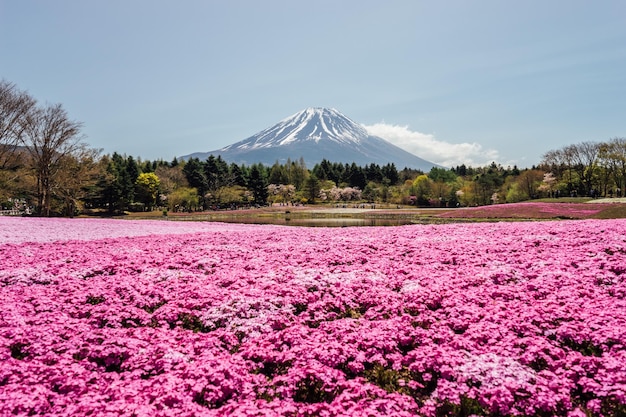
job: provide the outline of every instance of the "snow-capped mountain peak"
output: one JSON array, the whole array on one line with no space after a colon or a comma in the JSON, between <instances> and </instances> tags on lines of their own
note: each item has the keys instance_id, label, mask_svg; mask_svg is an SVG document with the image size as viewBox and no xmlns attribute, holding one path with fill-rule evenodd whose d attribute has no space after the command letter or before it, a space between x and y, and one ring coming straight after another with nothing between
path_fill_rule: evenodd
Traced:
<instances>
[{"instance_id":1,"label":"snow-capped mountain peak","mask_svg":"<svg viewBox=\"0 0 626 417\"><path fill-rule=\"evenodd\" d=\"M247 150L276 147L298 142L328 140L339 143L348 144L358 144L369 136L364 127L351 120L336 109L316 107L309 107L282 120L273 126L262 131L244 141L223 148L224 151L231 149Z\"/></svg>"},{"instance_id":2,"label":"snow-capped mountain peak","mask_svg":"<svg viewBox=\"0 0 626 417\"><path fill-rule=\"evenodd\" d=\"M262 163L268 165L278 162L284 163L290 160L294 161L303 158L311 167L325 159L333 162L354 163L365 165L372 163L383 165L393 163L398 167L410 167L428 171L437 164L422 159L394 145L379 137L369 135L365 128L335 109L331 108L309 107L282 120L270 127L250 137L215 151L194 153L183 157L183 159L196 158L204 159L211 155L219 155L227 161L242 164Z\"/></svg>"}]
</instances>

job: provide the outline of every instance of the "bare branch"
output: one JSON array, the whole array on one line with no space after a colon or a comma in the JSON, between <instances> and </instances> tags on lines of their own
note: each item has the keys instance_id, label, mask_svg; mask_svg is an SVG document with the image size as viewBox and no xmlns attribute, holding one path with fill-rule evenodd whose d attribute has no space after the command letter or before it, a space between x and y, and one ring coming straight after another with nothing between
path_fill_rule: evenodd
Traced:
<instances>
[{"instance_id":1,"label":"bare branch","mask_svg":"<svg viewBox=\"0 0 626 417\"><path fill-rule=\"evenodd\" d=\"M30 111L34 108L36 101L26 93L19 90L14 84L1 80L0 83L0 169L12 169L17 166L21 152L18 150L26 125L27 118Z\"/></svg>"},{"instance_id":2,"label":"bare branch","mask_svg":"<svg viewBox=\"0 0 626 417\"><path fill-rule=\"evenodd\" d=\"M37 178L38 209L42 215L50 215L51 191L55 180L64 165L60 162L84 149L83 138L80 132L81 123L70 120L60 104L33 109L29 114L23 138L23 143L31 157L31 161Z\"/></svg>"}]
</instances>

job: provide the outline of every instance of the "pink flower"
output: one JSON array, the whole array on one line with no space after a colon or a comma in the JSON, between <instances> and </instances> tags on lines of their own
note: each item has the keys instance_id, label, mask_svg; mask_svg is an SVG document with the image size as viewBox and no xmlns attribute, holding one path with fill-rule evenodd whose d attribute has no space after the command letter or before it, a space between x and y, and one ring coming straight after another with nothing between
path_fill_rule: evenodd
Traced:
<instances>
[{"instance_id":1,"label":"pink flower","mask_svg":"<svg viewBox=\"0 0 626 417\"><path fill-rule=\"evenodd\" d=\"M626 350L626 281L621 268L626 265L625 220L530 223L461 224L375 228L316 229L194 223L0 218L3 239L0 243L0 414L64 415L304 415L438 415L448 408L468 403L482 412L511 415L600 413L604 407L623 407L626 402Z\"/></svg>"}]
</instances>

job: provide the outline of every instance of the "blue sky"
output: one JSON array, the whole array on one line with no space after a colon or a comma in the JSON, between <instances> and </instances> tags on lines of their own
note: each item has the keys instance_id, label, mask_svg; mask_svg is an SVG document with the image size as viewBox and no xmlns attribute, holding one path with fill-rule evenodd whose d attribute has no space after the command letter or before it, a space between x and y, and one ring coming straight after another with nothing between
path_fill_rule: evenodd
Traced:
<instances>
[{"instance_id":1,"label":"blue sky","mask_svg":"<svg viewBox=\"0 0 626 417\"><path fill-rule=\"evenodd\" d=\"M626 1L517 1L325 0L309 1L287 0L187 0L179 1L147 0L0 0L0 78L15 83L42 103L61 103L72 118L83 123L87 143L108 153L116 152L148 159L161 159L217 149L248 137L307 107L334 107L377 134L420 156L447 166L464 163L476 166L493 161L527 167L538 163L546 151L582 141L601 141L626 136Z\"/></svg>"}]
</instances>

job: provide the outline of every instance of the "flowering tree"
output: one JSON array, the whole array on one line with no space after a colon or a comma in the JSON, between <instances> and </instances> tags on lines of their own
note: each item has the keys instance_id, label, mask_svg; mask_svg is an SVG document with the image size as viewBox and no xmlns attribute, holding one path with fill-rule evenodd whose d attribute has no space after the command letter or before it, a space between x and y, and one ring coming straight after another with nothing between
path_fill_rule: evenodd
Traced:
<instances>
[{"instance_id":1,"label":"flowering tree","mask_svg":"<svg viewBox=\"0 0 626 417\"><path fill-rule=\"evenodd\" d=\"M551 194L554 189L557 182L557 179L552 172L546 172L543 177L543 182L539 185L538 190L542 192L547 192L550 196Z\"/></svg>"},{"instance_id":2,"label":"flowering tree","mask_svg":"<svg viewBox=\"0 0 626 417\"><path fill-rule=\"evenodd\" d=\"M357 201L361 199L362 197L362 193L360 189L356 187L346 187L341 190L341 200L344 201Z\"/></svg>"},{"instance_id":3,"label":"flowering tree","mask_svg":"<svg viewBox=\"0 0 626 417\"><path fill-rule=\"evenodd\" d=\"M322 201L359 201L362 197L362 193L360 189L356 187L347 187L341 188L334 186L329 189L324 189L320 190L319 196Z\"/></svg>"},{"instance_id":4,"label":"flowering tree","mask_svg":"<svg viewBox=\"0 0 626 417\"><path fill-rule=\"evenodd\" d=\"M295 196L296 190L295 186L291 184L286 185L282 184L269 184L267 188L268 193L274 202L281 202L286 203L293 200Z\"/></svg>"}]
</instances>

